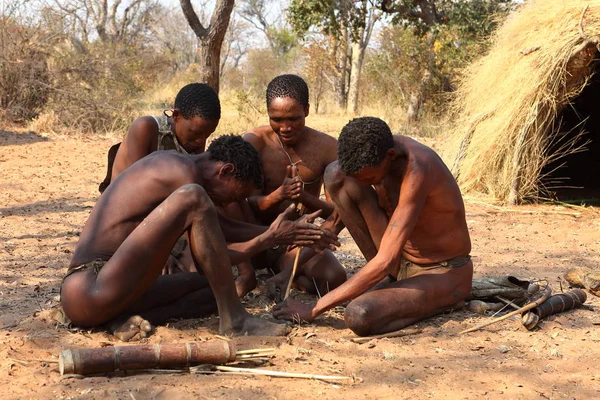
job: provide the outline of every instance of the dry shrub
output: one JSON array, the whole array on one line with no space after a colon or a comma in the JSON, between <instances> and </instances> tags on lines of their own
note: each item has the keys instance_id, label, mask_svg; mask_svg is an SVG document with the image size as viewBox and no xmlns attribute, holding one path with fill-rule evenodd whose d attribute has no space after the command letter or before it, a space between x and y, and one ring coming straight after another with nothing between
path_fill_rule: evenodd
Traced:
<instances>
[{"instance_id":1,"label":"dry shrub","mask_svg":"<svg viewBox=\"0 0 600 400\"><path fill-rule=\"evenodd\" d=\"M46 49L48 37L38 30L17 25L10 18L0 18L0 109L3 118L12 122L27 120L37 116L47 101L50 90L50 77L46 62Z\"/></svg>"},{"instance_id":2,"label":"dry shrub","mask_svg":"<svg viewBox=\"0 0 600 400\"><path fill-rule=\"evenodd\" d=\"M591 73L589 65L595 55L600 29L600 5L583 0L557 1L531 0L510 16L493 37L493 47L489 53L467 69L453 104L454 128L450 141L454 144L446 155L463 190L480 192L510 203L516 203L539 195L541 170L555 154L548 154L556 128L555 119L565 105L582 90Z\"/></svg>"},{"instance_id":3,"label":"dry shrub","mask_svg":"<svg viewBox=\"0 0 600 400\"><path fill-rule=\"evenodd\" d=\"M156 65L161 60L155 60L152 55L146 54L138 50L124 46L96 43L84 49L73 48L59 49L53 54L50 64L53 90L45 108L45 112L53 112L60 115L60 122L63 128L80 132L101 132L124 131L136 116L141 105L140 98L149 85L161 71Z\"/></svg>"}]
</instances>

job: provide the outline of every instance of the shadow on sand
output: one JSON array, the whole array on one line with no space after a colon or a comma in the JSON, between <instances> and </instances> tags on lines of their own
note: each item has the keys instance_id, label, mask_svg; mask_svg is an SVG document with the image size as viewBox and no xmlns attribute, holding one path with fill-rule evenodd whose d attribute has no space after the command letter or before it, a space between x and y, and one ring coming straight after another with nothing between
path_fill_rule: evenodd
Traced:
<instances>
[{"instance_id":1,"label":"shadow on sand","mask_svg":"<svg viewBox=\"0 0 600 400\"><path fill-rule=\"evenodd\" d=\"M0 130L0 146L20 145L29 144L37 142L50 141L50 139L33 132L29 132L21 133L3 130Z\"/></svg>"}]
</instances>

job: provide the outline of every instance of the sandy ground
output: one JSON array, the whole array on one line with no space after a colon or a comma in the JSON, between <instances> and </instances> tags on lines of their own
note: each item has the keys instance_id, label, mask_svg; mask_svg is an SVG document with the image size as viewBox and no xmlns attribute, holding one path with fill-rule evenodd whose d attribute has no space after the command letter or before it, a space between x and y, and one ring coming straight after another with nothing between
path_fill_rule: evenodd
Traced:
<instances>
[{"instance_id":1,"label":"sandy ground","mask_svg":"<svg viewBox=\"0 0 600 400\"><path fill-rule=\"evenodd\" d=\"M49 311L56 303L60 283L79 233L97 197L97 186L105 171L105 153L112 141L108 139L61 138L0 131L0 398L102 398L137 399L154 398L229 398L302 399L306 398L437 399L600 399L600 370L596 364L600 357L600 299L589 294L587 307L551 317L535 333L524 330L516 318L461 336L457 333L488 318L465 310L432 318L417 325L423 333L400 338L376 340L360 346L345 339L353 334L345 328L341 311L334 310L313 323L296 328L288 338L235 338L238 348L277 347L276 355L265 368L281 371L356 376L356 382L343 384L282 378L176 374L127 374L81 378L60 378L56 362L60 349L76 347L96 347L114 338L103 332L73 332L48 320ZM557 293L560 289L560 276L572 266L600 267L600 212L596 209L575 209L556 206L530 206L514 209L501 208L467 198L467 219L471 230L476 276L511 274L522 279L547 279ZM147 343L174 343L214 340L219 319L214 316L201 320L178 321L157 329ZM338 255L350 274L364 262L352 240L344 233ZM256 314L266 314L271 305L261 294L261 286L243 301Z\"/></svg>"}]
</instances>

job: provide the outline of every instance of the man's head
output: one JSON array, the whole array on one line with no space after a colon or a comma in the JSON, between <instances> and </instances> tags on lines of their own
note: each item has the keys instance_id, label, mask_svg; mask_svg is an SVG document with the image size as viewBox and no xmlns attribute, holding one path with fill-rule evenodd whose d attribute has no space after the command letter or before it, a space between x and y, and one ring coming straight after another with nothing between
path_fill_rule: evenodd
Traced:
<instances>
[{"instance_id":1,"label":"man's head","mask_svg":"<svg viewBox=\"0 0 600 400\"><path fill-rule=\"evenodd\" d=\"M209 85L202 83L194 83L184 86L178 93L175 100L173 114L173 130L185 150L191 153L202 153L205 149L207 138L214 132L218 124L221 114L220 102L217 94Z\"/></svg>"},{"instance_id":2,"label":"man's head","mask_svg":"<svg viewBox=\"0 0 600 400\"><path fill-rule=\"evenodd\" d=\"M338 162L343 172L358 179L363 184L373 185L380 182L389 170L392 161L396 156L393 136L389 127L383 120L373 117L362 117L351 120L342 130L338 140Z\"/></svg>"},{"instance_id":3,"label":"man's head","mask_svg":"<svg viewBox=\"0 0 600 400\"><path fill-rule=\"evenodd\" d=\"M270 125L273 130L279 137L283 143L293 145L297 141L305 126L305 119L309 112L309 92L308 87L305 81L297 75L286 74L275 77L268 85L266 93L266 99Z\"/></svg>"},{"instance_id":4,"label":"man's head","mask_svg":"<svg viewBox=\"0 0 600 400\"><path fill-rule=\"evenodd\" d=\"M254 189L261 189L263 184L263 174L260 156L254 147L237 135L224 135L213 140L207 150L210 160L218 162L218 168L215 172L215 178L205 185L205 189L215 204L224 205L241 200L249 196Z\"/></svg>"}]
</instances>

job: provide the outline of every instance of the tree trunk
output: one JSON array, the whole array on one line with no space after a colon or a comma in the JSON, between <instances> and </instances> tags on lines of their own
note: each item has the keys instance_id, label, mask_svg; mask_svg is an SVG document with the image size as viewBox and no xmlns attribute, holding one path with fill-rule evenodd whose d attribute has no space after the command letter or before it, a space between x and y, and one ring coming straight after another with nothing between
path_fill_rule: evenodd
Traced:
<instances>
[{"instance_id":1,"label":"tree trunk","mask_svg":"<svg viewBox=\"0 0 600 400\"><path fill-rule=\"evenodd\" d=\"M420 117L421 108L425 100L425 94L433 75L433 70L435 67L435 53L433 46L438 33L431 29L427 34L426 40L427 58L425 67L420 81L418 86L411 94L407 112L407 122L410 124L416 122Z\"/></svg>"},{"instance_id":2,"label":"tree trunk","mask_svg":"<svg viewBox=\"0 0 600 400\"><path fill-rule=\"evenodd\" d=\"M366 50L369 43L373 28L375 23L378 19L379 15L371 11L365 21L365 27L359 30L357 37L358 37L358 41L353 42L351 46L351 60L350 79L348 91L348 103L346 111L351 114L356 114L358 111L358 103L360 79ZM363 7L367 9L367 2L363 0Z\"/></svg>"},{"instance_id":3,"label":"tree trunk","mask_svg":"<svg viewBox=\"0 0 600 400\"><path fill-rule=\"evenodd\" d=\"M230 19L234 4L234 0L217 0L208 28L204 28L201 23L191 4L191 0L180 0L181 7L188 23L198 38L199 42L199 67L200 81L209 85L218 93L219 92L220 70L220 58L221 48Z\"/></svg>"},{"instance_id":4,"label":"tree trunk","mask_svg":"<svg viewBox=\"0 0 600 400\"><path fill-rule=\"evenodd\" d=\"M354 42L351 46L352 51L351 58L350 81L348 91L348 101L346 111L351 114L356 114L358 110L358 104L359 84L362 67L364 56L364 49L361 43Z\"/></svg>"}]
</instances>

